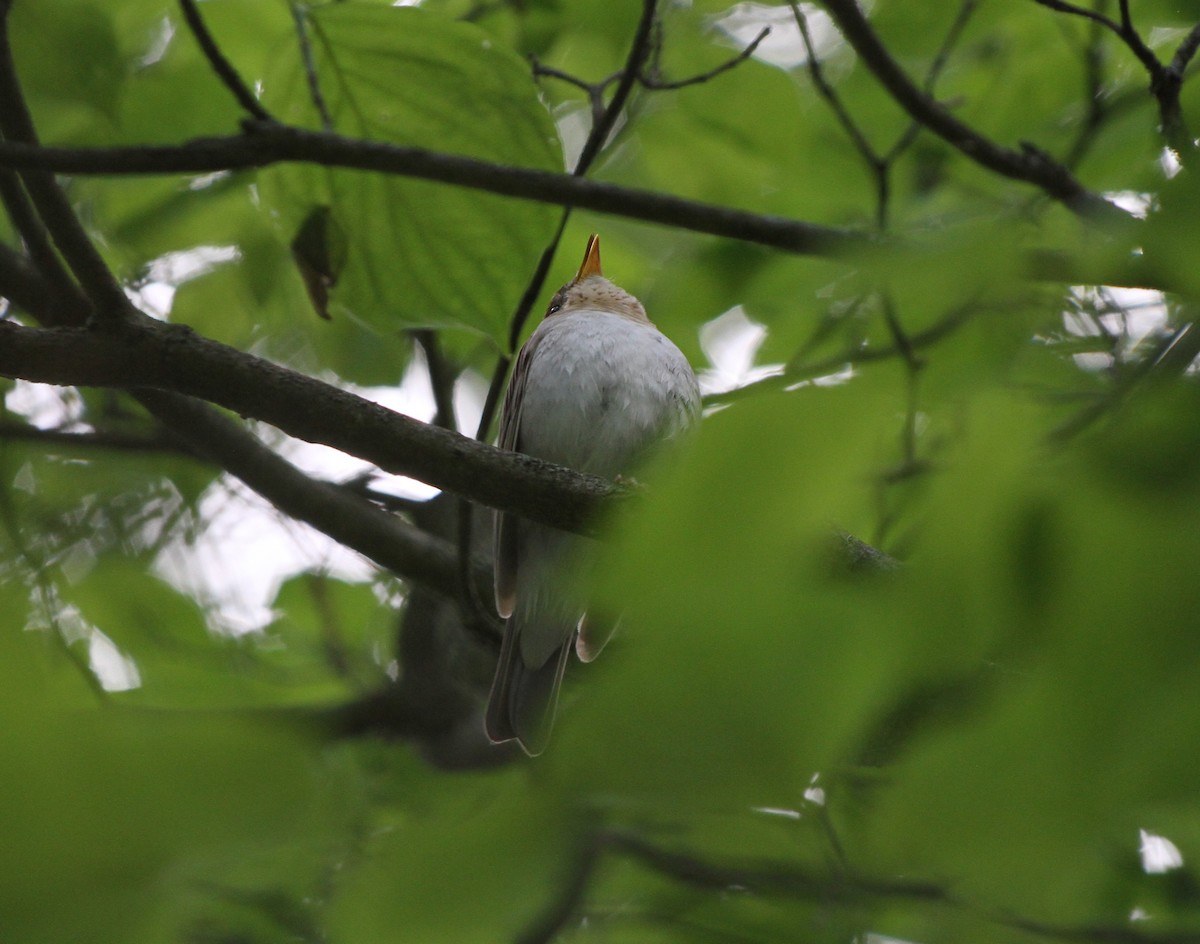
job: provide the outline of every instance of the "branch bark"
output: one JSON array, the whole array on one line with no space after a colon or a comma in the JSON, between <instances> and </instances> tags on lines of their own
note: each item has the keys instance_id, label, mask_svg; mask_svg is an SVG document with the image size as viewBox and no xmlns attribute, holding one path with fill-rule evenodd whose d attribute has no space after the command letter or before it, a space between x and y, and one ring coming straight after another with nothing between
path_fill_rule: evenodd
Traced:
<instances>
[{"instance_id":1,"label":"branch bark","mask_svg":"<svg viewBox=\"0 0 1200 944\"><path fill-rule=\"evenodd\" d=\"M973 161L1003 176L1032 184L1073 211L1086 217L1111 220L1126 218L1127 214L1102 197L1084 188L1066 168L1038 149L1026 144L1018 151L1000 146L955 117L938 102L919 88L900 67L869 24L855 0L824 0L824 5L850 45L893 98L912 118L953 146Z\"/></svg>"},{"instance_id":2,"label":"branch bark","mask_svg":"<svg viewBox=\"0 0 1200 944\"><path fill-rule=\"evenodd\" d=\"M0 375L53 384L160 390L184 394L219 404L244 416L265 421L298 438L324 444L374 463L388 472L407 475L487 505L566 530L586 533L595 527L596 512L630 492L610 482L520 454L504 451L445 429L422 423L318 380L204 338L185 327L141 319L107 329L35 329L0 321Z\"/></svg>"},{"instance_id":3,"label":"branch bark","mask_svg":"<svg viewBox=\"0 0 1200 944\"><path fill-rule=\"evenodd\" d=\"M865 233L694 201L670 195L620 186L566 174L495 164L462 156L270 124L252 123L244 135L197 139L179 145L96 148L39 147L10 141L0 142L0 165L16 169L35 168L68 175L129 176L165 174L197 174L264 167L283 162L298 162L396 174L550 204L568 206L761 244L799 254L835 256L871 245L877 240Z\"/></svg>"}]
</instances>

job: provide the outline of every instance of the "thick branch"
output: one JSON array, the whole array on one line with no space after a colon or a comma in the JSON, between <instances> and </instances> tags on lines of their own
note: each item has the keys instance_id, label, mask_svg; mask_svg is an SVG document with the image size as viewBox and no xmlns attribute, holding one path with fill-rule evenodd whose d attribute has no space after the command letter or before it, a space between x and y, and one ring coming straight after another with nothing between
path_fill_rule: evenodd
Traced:
<instances>
[{"instance_id":1,"label":"thick branch","mask_svg":"<svg viewBox=\"0 0 1200 944\"><path fill-rule=\"evenodd\" d=\"M235 476L282 511L309 524L402 577L421 582L441 595L456 595L460 578L457 557L452 544L408 525L342 487L310 478L207 404L143 387L133 391L134 396L162 425L166 435L178 438L177 448L211 460ZM57 301L55 289L14 252L0 246L0 289L48 323L81 325L87 313L82 299ZM148 447L154 440L109 434L75 434L51 431L28 431L11 424L0 436L49 439L58 444L99 445L114 448ZM490 566L476 562L470 566L471 579L478 584L490 584ZM77 329L61 331L84 339L101 333ZM33 331L8 323L4 326L23 334ZM162 448L170 448L169 440L163 439ZM171 332L161 325L157 330Z\"/></svg>"},{"instance_id":2,"label":"thick branch","mask_svg":"<svg viewBox=\"0 0 1200 944\"><path fill-rule=\"evenodd\" d=\"M322 443L370 461L387 471L410 476L493 507L568 530L587 531L602 503L627 492L602 478L582 474L524 455L507 452L447 430L424 424L330 385L196 335L192 330L144 319L112 330L34 329L0 321L0 375L54 384L166 390L197 397L271 424L296 438Z\"/></svg>"},{"instance_id":3,"label":"thick branch","mask_svg":"<svg viewBox=\"0 0 1200 944\"><path fill-rule=\"evenodd\" d=\"M457 554L453 545L409 525L335 485L313 479L268 448L245 449L242 439L246 434L226 418L206 405L173 393L142 390L138 399L164 424L189 431L191 443L208 458L238 478L255 491L268 496L275 507L296 520L301 520L395 573L420 582L446 596L456 595L458 586ZM490 581L490 569L481 562L476 569L476 579Z\"/></svg>"}]
</instances>

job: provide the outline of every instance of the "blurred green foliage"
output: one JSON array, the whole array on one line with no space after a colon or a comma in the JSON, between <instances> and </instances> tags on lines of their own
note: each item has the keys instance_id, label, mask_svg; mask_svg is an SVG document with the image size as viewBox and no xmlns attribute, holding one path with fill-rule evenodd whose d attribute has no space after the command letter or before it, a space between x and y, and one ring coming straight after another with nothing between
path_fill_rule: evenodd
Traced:
<instances>
[{"instance_id":1,"label":"blurred green foliage","mask_svg":"<svg viewBox=\"0 0 1200 944\"><path fill-rule=\"evenodd\" d=\"M48 942L717 941L1195 940L1200 937L1199 808L1200 398L1189 362L1171 367L1200 299L1197 188L1190 168L1171 179L1144 73L1128 49L1095 24L1029 3L982 3L954 34L960 5L876 1L870 15L883 40L918 82L938 67L934 93L962 119L1005 146L1027 140L1074 165L1086 186L1138 200L1144 226L1102 234L1028 188L985 171L911 123L811 5L803 5L839 100L878 158L905 144L873 171L812 83L787 5L664 2L652 62L662 82L702 75L738 54L731 14L771 23L792 64L762 54L685 89L639 90L594 175L612 182L831 225L873 226L884 215L903 247L843 261L797 258L661 227L574 213L541 302L572 274L587 232L603 232L606 271L637 295L698 368L731 367L713 324L733 308L761 330L745 355L766 372L743 392L719 392L697 438L647 473L653 500L614 527L597 594L625 617L603 660L572 675L549 753L489 770L441 770L407 744L337 739L330 717L411 669L395 623L409 589L385 574L263 560L280 571L254 631L231 632L225 607L163 562L207 543L230 572L246 566L215 509L238 498L220 473L175 448L100 451L10 435L15 423L136 433L142 417L118 396L41 394L9 381L0 445L0 940ZM259 173L66 181L72 199L117 275L199 332L341 383L398 384L414 358L410 328L433 327L453 371L487 376L506 349L509 319L558 217L558 209L396 178L291 164ZM527 56L593 83L621 68L641 8L631 0L300 4L209 0L199 6L220 47L279 120L322 128L306 70L315 69L332 130L527 167L560 170L588 127L586 94L568 81L532 75ZM167 0L42 0L14 5L16 62L43 139L63 144L169 143L236 131L241 114ZM316 207L326 207L347 240L327 323L313 311L288 246ZM1027 277L1030 250L1058 250L1090 272L1136 257L1170 294L1087 289ZM1198 15L1186 3L1132 2L1135 26L1167 61ZM846 573L830 544L842 528L904 558L897 573ZM1147 837L1166 837L1179 860L1142 855ZM1200 126L1200 97L1186 84L1184 119Z\"/></svg>"}]
</instances>

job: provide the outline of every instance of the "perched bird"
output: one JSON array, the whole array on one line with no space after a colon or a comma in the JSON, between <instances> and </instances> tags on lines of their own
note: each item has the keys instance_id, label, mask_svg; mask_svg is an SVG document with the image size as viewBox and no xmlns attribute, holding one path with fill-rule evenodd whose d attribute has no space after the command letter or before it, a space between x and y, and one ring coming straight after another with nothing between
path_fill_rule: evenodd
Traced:
<instances>
[{"instance_id":1,"label":"perched bird","mask_svg":"<svg viewBox=\"0 0 1200 944\"><path fill-rule=\"evenodd\" d=\"M610 479L629 472L655 445L693 423L700 413L700 396L694 372L680 350L653 326L639 300L602 276L598 236L591 235L579 273L553 297L544 320L518 353L502 410L500 446ZM516 739L529 755L541 754L548 741L565 666L572 647L585 663L595 657L611 635L615 621L587 616L579 576L589 558L589 540L498 512L495 523L495 596L498 613L507 620L500 658L486 714L486 732L494 742Z\"/></svg>"}]
</instances>

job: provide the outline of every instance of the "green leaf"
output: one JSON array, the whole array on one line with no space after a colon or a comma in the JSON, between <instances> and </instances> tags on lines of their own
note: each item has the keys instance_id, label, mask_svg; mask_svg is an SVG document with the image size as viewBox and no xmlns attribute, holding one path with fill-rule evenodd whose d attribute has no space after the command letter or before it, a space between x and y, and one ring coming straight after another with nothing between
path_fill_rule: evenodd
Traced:
<instances>
[{"instance_id":1,"label":"green leaf","mask_svg":"<svg viewBox=\"0 0 1200 944\"><path fill-rule=\"evenodd\" d=\"M39 130L52 140L83 127L104 126L116 119L119 99L127 74L127 65L122 59L112 15L106 6L90 0L44 0L44 2L17 4L13 12L11 26L14 55L24 91L35 114L46 119Z\"/></svg>"},{"instance_id":2,"label":"green leaf","mask_svg":"<svg viewBox=\"0 0 1200 944\"><path fill-rule=\"evenodd\" d=\"M623 610L623 629L599 662L578 673L588 679L576 703L568 699L549 761L576 790L603 806L647 806L670 822L687 813L770 807L795 808L812 775L843 754L845 739L858 730L902 663L903 652L883 643L887 628L856 618L855 588L828 589L833 523L859 529L868 503L865 482L888 449L895 404L892 393L862 383L745 403L712 417L685 458L670 465L671 478L654 491L654 501L624 527L604 582L609 606ZM756 456L749 479L743 458ZM817 458L807 444L826 443Z\"/></svg>"},{"instance_id":3,"label":"green leaf","mask_svg":"<svg viewBox=\"0 0 1200 944\"><path fill-rule=\"evenodd\" d=\"M352 881L345 883L333 905L329 924L336 940L385 940L401 927L412 940L450 939L465 943L512 939L546 907L567 877L565 871L576 843L574 827L552 795L533 786L518 770L503 774L461 778L407 804L398 819L377 831Z\"/></svg>"},{"instance_id":4,"label":"green leaf","mask_svg":"<svg viewBox=\"0 0 1200 944\"><path fill-rule=\"evenodd\" d=\"M370 174L285 166L262 174L262 191L290 242L314 205L326 204L348 240L347 265L332 296L331 311L336 318L339 307L383 331L416 326L460 326L487 335L503 348L508 319L552 229L557 212L549 208L423 182ZM555 129L523 63L479 29L414 10L345 3L311 11L307 21L322 92L336 130L346 134L465 155L498 163L553 170L562 169ZM267 102L285 120L318 125L297 49L284 53L265 83Z\"/></svg>"},{"instance_id":5,"label":"green leaf","mask_svg":"<svg viewBox=\"0 0 1200 944\"><path fill-rule=\"evenodd\" d=\"M0 846L0 867L7 877L0 892L0 936L13 941L65 942L145 941L175 939L180 901L198 889L227 881L251 860L291 846L295 852L321 835L314 766L304 739L281 725L237 719L68 710L40 695L27 695L17 682L36 669L36 635L6 632L0 642L5 651L0 701L0 759L9 775L0 784L0 803L5 811L5 841Z\"/></svg>"}]
</instances>

